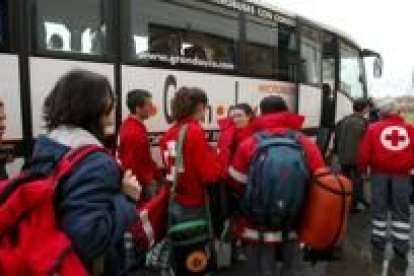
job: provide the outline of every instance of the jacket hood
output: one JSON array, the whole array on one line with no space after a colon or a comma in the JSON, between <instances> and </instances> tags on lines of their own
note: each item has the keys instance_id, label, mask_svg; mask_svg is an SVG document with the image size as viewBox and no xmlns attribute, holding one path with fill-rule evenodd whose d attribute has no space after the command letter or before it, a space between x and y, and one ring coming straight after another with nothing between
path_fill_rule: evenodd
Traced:
<instances>
[{"instance_id":1,"label":"jacket hood","mask_svg":"<svg viewBox=\"0 0 414 276\"><path fill-rule=\"evenodd\" d=\"M278 129L285 128L296 130L300 130L304 122L304 117L300 115L289 112L279 112L281 113L270 114L264 115L256 119L252 124L252 128L254 132L266 130L269 131L274 131Z\"/></svg>"},{"instance_id":2,"label":"jacket hood","mask_svg":"<svg viewBox=\"0 0 414 276\"><path fill-rule=\"evenodd\" d=\"M102 146L102 144L90 133L82 129L76 128L61 127L50 132L49 134L41 136L37 139L32 156L32 160L41 160L30 167L34 170L47 171L53 167L55 163L59 161L69 150L87 145L97 145Z\"/></svg>"}]
</instances>

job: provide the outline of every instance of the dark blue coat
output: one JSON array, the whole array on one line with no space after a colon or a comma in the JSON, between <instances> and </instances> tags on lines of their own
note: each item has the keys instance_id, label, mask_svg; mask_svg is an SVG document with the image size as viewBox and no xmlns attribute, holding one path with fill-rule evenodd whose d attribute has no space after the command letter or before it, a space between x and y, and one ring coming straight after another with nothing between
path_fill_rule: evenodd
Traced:
<instances>
[{"instance_id":1,"label":"dark blue coat","mask_svg":"<svg viewBox=\"0 0 414 276\"><path fill-rule=\"evenodd\" d=\"M55 203L58 219L61 227L70 237L76 250L87 266L91 266L94 260L104 257L105 263L105 275L118 275L122 267L123 259L123 235L125 231L137 218L135 204L127 199L120 191L121 176L119 167L114 159L104 152L97 152L91 154L78 165L66 180L59 184L55 199ZM41 137L37 141L33 155L34 159L41 157L53 156L56 160L60 159L70 148L45 137ZM49 174L53 168L53 162L44 161L32 166L33 170Z\"/></svg>"}]
</instances>

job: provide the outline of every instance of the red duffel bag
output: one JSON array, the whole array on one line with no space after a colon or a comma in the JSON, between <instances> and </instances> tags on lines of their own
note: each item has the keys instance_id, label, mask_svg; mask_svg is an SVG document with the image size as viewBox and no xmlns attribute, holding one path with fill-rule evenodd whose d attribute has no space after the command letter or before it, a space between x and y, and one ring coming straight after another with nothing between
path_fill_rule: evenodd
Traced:
<instances>
[{"instance_id":1,"label":"red duffel bag","mask_svg":"<svg viewBox=\"0 0 414 276\"><path fill-rule=\"evenodd\" d=\"M337 175L327 168L323 168L316 172L312 183L309 188L306 201L304 206L301 224L298 230L299 240L311 248L318 250L329 250L334 248L342 242L346 234L348 217L352 199L352 184L348 179L341 175Z\"/></svg>"},{"instance_id":2,"label":"red duffel bag","mask_svg":"<svg viewBox=\"0 0 414 276\"><path fill-rule=\"evenodd\" d=\"M167 216L168 202L170 193L170 189L169 185L163 185L158 193L150 200L137 208L139 213L139 220L134 224L130 230L137 247L143 250L150 250L153 246L164 238L166 234L167 223L168 219Z\"/></svg>"}]
</instances>

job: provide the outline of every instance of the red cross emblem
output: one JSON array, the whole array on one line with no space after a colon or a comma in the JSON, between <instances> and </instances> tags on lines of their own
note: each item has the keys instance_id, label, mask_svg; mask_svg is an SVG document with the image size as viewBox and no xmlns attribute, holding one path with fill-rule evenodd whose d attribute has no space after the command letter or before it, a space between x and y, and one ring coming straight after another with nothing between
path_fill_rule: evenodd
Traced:
<instances>
[{"instance_id":1,"label":"red cross emblem","mask_svg":"<svg viewBox=\"0 0 414 276\"><path fill-rule=\"evenodd\" d=\"M408 147L410 143L410 139L409 139L407 130L405 128L397 126L392 126L385 128L381 133L380 140L383 146L387 149L393 151L399 151L403 150Z\"/></svg>"}]
</instances>

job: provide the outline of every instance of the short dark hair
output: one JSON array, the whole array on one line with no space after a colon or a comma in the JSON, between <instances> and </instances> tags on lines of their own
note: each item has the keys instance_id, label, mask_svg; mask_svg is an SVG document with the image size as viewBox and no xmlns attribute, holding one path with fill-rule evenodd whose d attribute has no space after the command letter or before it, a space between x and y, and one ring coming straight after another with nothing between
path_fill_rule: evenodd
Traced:
<instances>
[{"instance_id":1,"label":"short dark hair","mask_svg":"<svg viewBox=\"0 0 414 276\"><path fill-rule=\"evenodd\" d=\"M195 87L181 87L177 92L171 102L172 113L174 120L178 121L183 119L192 115L196 112L196 109L199 104L203 104L208 105L208 99L206 93L202 89Z\"/></svg>"},{"instance_id":2,"label":"short dark hair","mask_svg":"<svg viewBox=\"0 0 414 276\"><path fill-rule=\"evenodd\" d=\"M69 126L82 128L90 132L100 140L104 140L104 130L101 124L101 117L110 113L115 105L115 98L109 82L107 78L101 75L85 70L72 70L61 77L45 100L43 111L43 117L46 124L46 128L50 131L61 126Z\"/></svg>"},{"instance_id":3,"label":"short dark hair","mask_svg":"<svg viewBox=\"0 0 414 276\"><path fill-rule=\"evenodd\" d=\"M261 100L260 104L260 108L261 112L263 115L271 113L283 112L288 110L287 104L283 98L279 96L272 95L266 97Z\"/></svg>"},{"instance_id":4,"label":"short dark hair","mask_svg":"<svg viewBox=\"0 0 414 276\"><path fill-rule=\"evenodd\" d=\"M232 110L239 109L237 110L242 110L246 115L252 118L256 117L252 107L247 103L240 103L232 107Z\"/></svg>"},{"instance_id":5,"label":"short dark hair","mask_svg":"<svg viewBox=\"0 0 414 276\"><path fill-rule=\"evenodd\" d=\"M131 113L135 113L136 107L138 106L140 107L144 105L145 104L145 100L149 98L152 98L152 95L146 90L139 89L135 89L128 92L127 97L126 103L128 108Z\"/></svg>"},{"instance_id":6,"label":"short dark hair","mask_svg":"<svg viewBox=\"0 0 414 276\"><path fill-rule=\"evenodd\" d=\"M362 98L358 99L356 99L353 104L353 111L356 112L361 112L363 111L369 106L368 101Z\"/></svg>"}]
</instances>

